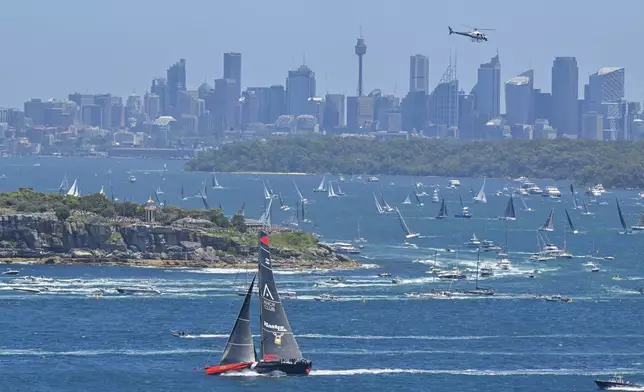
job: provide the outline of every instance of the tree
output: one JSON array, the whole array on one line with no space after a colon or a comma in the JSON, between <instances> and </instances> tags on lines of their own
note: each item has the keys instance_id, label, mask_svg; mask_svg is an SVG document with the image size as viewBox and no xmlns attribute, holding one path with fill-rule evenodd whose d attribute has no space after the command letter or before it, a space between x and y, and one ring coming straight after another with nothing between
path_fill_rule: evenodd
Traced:
<instances>
[{"instance_id":1,"label":"tree","mask_svg":"<svg viewBox=\"0 0 644 392\"><path fill-rule=\"evenodd\" d=\"M234 229L240 232L245 233L247 230L247 226L246 226L244 217L242 215L236 214L231 218L230 222Z\"/></svg>"},{"instance_id":2,"label":"tree","mask_svg":"<svg viewBox=\"0 0 644 392\"><path fill-rule=\"evenodd\" d=\"M65 221L71 214L71 212L67 206L61 205L55 209L55 213L57 218L61 221Z\"/></svg>"}]
</instances>

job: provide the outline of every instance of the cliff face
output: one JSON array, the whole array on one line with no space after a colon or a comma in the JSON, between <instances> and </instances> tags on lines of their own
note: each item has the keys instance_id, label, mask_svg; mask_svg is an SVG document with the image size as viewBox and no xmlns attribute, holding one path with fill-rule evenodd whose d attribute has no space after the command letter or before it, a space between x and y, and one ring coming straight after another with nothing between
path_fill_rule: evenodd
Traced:
<instances>
[{"instance_id":1,"label":"cliff face","mask_svg":"<svg viewBox=\"0 0 644 392\"><path fill-rule=\"evenodd\" d=\"M0 258L38 258L58 256L66 258L87 259L91 261L122 261L147 259L160 260L189 260L210 263L234 263L255 262L253 256L256 252L256 248L244 245L224 236L199 229L164 226L151 226L134 222L106 221L90 215L76 215L65 221L61 221L52 213L24 214L20 213L0 214ZM320 244L305 251L295 251L287 249L273 249L273 257L279 262L308 265L335 263L353 263L351 260Z\"/></svg>"}]
</instances>

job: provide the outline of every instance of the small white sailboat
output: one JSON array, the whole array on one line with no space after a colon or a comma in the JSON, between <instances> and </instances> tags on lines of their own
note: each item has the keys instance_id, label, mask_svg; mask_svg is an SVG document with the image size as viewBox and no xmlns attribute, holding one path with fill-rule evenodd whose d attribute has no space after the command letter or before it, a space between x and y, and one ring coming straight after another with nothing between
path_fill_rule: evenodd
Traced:
<instances>
[{"instance_id":1,"label":"small white sailboat","mask_svg":"<svg viewBox=\"0 0 644 392\"><path fill-rule=\"evenodd\" d=\"M644 213L642 213L639 218L636 224L632 226L631 225L631 230L636 231L644 231Z\"/></svg>"},{"instance_id":2,"label":"small white sailboat","mask_svg":"<svg viewBox=\"0 0 644 392\"><path fill-rule=\"evenodd\" d=\"M381 195L381 205L382 209L386 212L393 212L394 210L387 202L384 197L384 195L381 190L380 197Z\"/></svg>"},{"instance_id":3,"label":"small white sailboat","mask_svg":"<svg viewBox=\"0 0 644 392\"><path fill-rule=\"evenodd\" d=\"M64 177L59 187L59 192L61 195L66 193L68 191L69 187L68 180L66 174L66 172L64 176Z\"/></svg>"},{"instance_id":4,"label":"small white sailboat","mask_svg":"<svg viewBox=\"0 0 644 392\"><path fill-rule=\"evenodd\" d=\"M335 198L339 197L339 195L335 193L335 191L332 183L329 183L327 189L328 190L327 194L329 198Z\"/></svg>"},{"instance_id":5,"label":"small white sailboat","mask_svg":"<svg viewBox=\"0 0 644 392\"><path fill-rule=\"evenodd\" d=\"M213 171L212 178L212 189L223 189L224 187L218 183L217 176L216 178L216 173L217 172Z\"/></svg>"},{"instance_id":6,"label":"small white sailboat","mask_svg":"<svg viewBox=\"0 0 644 392\"><path fill-rule=\"evenodd\" d=\"M299 199L301 204L306 204L308 201L303 195L296 183L293 180L293 184L294 186Z\"/></svg>"},{"instance_id":7,"label":"small white sailboat","mask_svg":"<svg viewBox=\"0 0 644 392\"><path fill-rule=\"evenodd\" d=\"M553 232L554 230L554 209L553 207L545 222L539 229L539 231L544 231Z\"/></svg>"},{"instance_id":8,"label":"small white sailboat","mask_svg":"<svg viewBox=\"0 0 644 392\"><path fill-rule=\"evenodd\" d=\"M129 176L128 181L131 183L135 183L137 181L136 176L132 174L132 175Z\"/></svg>"},{"instance_id":9,"label":"small white sailboat","mask_svg":"<svg viewBox=\"0 0 644 392\"><path fill-rule=\"evenodd\" d=\"M373 195L376 207L379 214L383 214L385 212L380 203L378 200L378 199L374 191Z\"/></svg>"},{"instance_id":10,"label":"small white sailboat","mask_svg":"<svg viewBox=\"0 0 644 392\"><path fill-rule=\"evenodd\" d=\"M101 195L105 195L104 186L102 185L100 190L99 193Z\"/></svg>"},{"instance_id":11,"label":"small white sailboat","mask_svg":"<svg viewBox=\"0 0 644 392\"><path fill-rule=\"evenodd\" d=\"M402 228L405 234L405 239L417 238L421 235L419 233L415 233L411 231L406 223L397 207L395 210L396 210Z\"/></svg>"},{"instance_id":12,"label":"small white sailboat","mask_svg":"<svg viewBox=\"0 0 644 392\"><path fill-rule=\"evenodd\" d=\"M485 193L485 186L486 180L485 177L482 185L477 195L473 198L475 202L480 203L487 203L487 201Z\"/></svg>"},{"instance_id":13,"label":"small white sailboat","mask_svg":"<svg viewBox=\"0 0 644 392\"><path fill-rule=\"evenodd\" d=\"M285 204L283 200L282 194L280 193L279 192L278 196L280 204L280 210L284 211L288 211L292 208L291 207Z\"/></svg>"},{"instance_id":14,"label":"small white sailboat","mask_svg":"<svg viewBox=\"0 0 644 392\"><path fill-rule=\"evenodd\" d=\"M67 192L67 196L80 197L80 191L78 185L77 180L76 178L72 185Z\"/></svg>"},{"instance_id":15,"label":"small white sailboat","mask_svg":"<svg viewBox=\"0 0 644 392\"><path fill-rule=\"evenodd\" d=\"M403 204L412 204L410 199L410 195L408 193L405 199L402 203Z\"/></svg>"},{"instance_id":16,"label":"small white sailboat","mask_svg":"<svg viewBox=\"0 0 644 392\"><path fill-rule=\"evenodd\" d=\"M327 179L326 175L324 175L319 185L316 189L312 190L315 192L327 192Z\"/></svg>"},{"instance_id":17,"label":"small white sailboat","mask_svg":"<svg viewBox=\"0 0 644 392\"><path fill-rule=\"evenodd\" d=\"M265 181L262 181L263 185L263 191L265 200L269 200L273 199L273 195L270 191Z\"/></svg>"},{"instance_id":18,"label":"small white sailboat","mask_svg":"<svg viewBox=\"0 0 644 392\"><path fill-rule=\"evenodd\" d=\"M158 195L160 195L164 194L164 192L160 187L159 185L156 189L155 193Z\"/></svg>"},{"instance_id":19,"label":"small white sailboat","mask_svg":"<svg viewBox=\"0 0 644 392\"><path fill-rule=\"evenodd\" d=\"M343 196L347 194L341 189L340 184L339 182L337 185L337 190L336 194L339 196Z\"/></svg>"}]
</instances>

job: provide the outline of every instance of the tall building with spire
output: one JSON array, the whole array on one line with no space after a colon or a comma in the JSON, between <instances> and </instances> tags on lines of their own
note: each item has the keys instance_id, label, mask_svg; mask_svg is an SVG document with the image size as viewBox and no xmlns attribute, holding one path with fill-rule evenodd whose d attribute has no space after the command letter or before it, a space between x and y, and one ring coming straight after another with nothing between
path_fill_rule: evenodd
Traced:
<instances>
[{"instance_id":1,"label":"tall building with spire","mask_svg":"<svg viewBox=\"0 0 644 392\"><path fill-rule=\"evenodd\" d=\"M355 47L355 53L358 57L358 86L357 93L360 98L363 94L363 57L367 51L367 47L364 40L361 35L357 40Z\"/></svg>"}]
</instances>

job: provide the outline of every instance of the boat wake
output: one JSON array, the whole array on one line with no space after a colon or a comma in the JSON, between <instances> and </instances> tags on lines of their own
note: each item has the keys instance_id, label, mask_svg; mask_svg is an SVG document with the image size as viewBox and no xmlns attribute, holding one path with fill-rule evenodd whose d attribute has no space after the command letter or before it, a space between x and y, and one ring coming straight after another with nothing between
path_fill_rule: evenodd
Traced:
<instances>
[{"instance_id":1,"label":"boat wake","mask_svg":"<svg viewBox=\"0 0 644 392\"><path fill-rule=\"evenodd\" d=\"M426 374L445 375L487 376L533 376L537 375L552 376L592 376L603 375L615 371L615 369L598 369L594 370L580 369L527 369L505 370L450 369L413 369L391 368L372 369L366 368L364 369L324 370L312 370L310 375L315 376L343 376L366 375L403 374L417 374L422 375ZM641 369L620 369L616 371L621 373L640 374L644 373Z\"/></svg>"}]
</instances>

